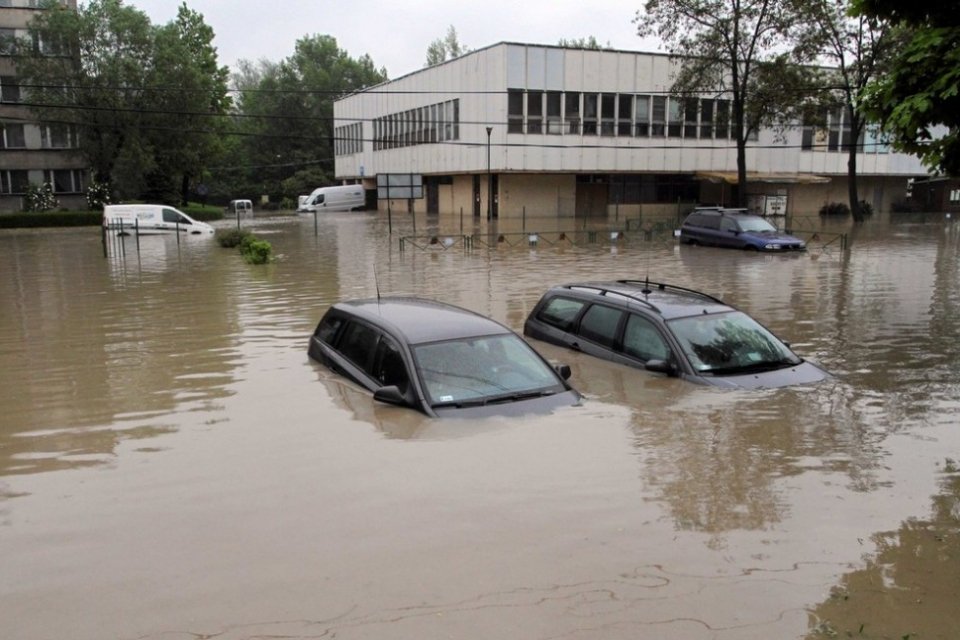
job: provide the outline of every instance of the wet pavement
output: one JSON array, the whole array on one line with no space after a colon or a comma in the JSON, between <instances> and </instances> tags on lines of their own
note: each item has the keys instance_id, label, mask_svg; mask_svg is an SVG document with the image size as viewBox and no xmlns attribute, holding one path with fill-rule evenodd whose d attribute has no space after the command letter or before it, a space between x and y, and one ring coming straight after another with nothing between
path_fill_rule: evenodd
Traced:
<instances>
[{"instance_id":1,"label":"wet pavement","mask_svg":"<svg viewBox=\"0 0 960 640\"><path fill-rule=\"evenodd\" d=\"M259 218L244 223L273 245L277 261L256 267L208 238L142 238L104 252L98 229L0 231L0 638L15 640L57 639L456 638L954 638L960 626L960 431L957 418L960 365L960 225L948 218L872 220L860 229L828 228L850 235L848 251L835 242L800 255L768 255L677 245L669 234L610 233L620 220L584 233L578 222L518 221L480 229L487 240L465 246L475 224L455 216L439 219L347 213ZM648 277L700 289L742 308L836 376L824 385L772 390L728 392L630 369L537 342L533 345L551 360L571 364L573 384L587 396L582 406L524 419L436 420L379 403L306 357L307 337L334 300L412 293L475 309L518 330L542 291L552 284L589 279Z\"/></svg>"}]
</instances>

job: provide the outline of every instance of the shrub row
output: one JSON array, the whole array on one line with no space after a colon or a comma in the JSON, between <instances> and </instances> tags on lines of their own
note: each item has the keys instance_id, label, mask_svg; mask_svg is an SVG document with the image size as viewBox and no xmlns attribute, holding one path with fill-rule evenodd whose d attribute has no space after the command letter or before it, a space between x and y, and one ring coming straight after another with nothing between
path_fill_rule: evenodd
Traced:
<instances>
[{"instance_id":1,"label":"shrub row","mask_svg":"<svg viewBox=\"0 0 960 640\"><path fill-rule=\"evenodd\" d=\"M102 220L102 212L95 211L75 212L49 211L45 212L16 213L0 215L0 228L24 228L57 227L95 226L100 225Z\"/></svg>"}]
</instances>

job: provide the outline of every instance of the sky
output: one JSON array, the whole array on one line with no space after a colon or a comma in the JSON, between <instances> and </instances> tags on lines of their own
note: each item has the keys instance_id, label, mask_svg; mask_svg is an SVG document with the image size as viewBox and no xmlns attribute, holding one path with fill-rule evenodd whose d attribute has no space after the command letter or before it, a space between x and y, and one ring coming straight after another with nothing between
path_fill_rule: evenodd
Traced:
<instances>
[{"instance_id":1,"label":"sky","mask_svg":"<svg viewBox=\"0 0 960 640\"><path fill-rule=\"evenodd\" d=\"M429 43L445 36L450 25L455 28L461 45L472 50L504 41L554 45L561 39L573 40L593 36L602 46L635 51L659 51L656 42L638 37L633 19L645 0L606 0L596 3L579 0L492 0L461 2L454 0L279 0L185 0L189 8L203 15L205 22L213 28L220 63L234 68L238 60L278 62L292 55L296 40L309 35L331 35L352 59L368 53L377 68L386 67L389 78L395 78L423 68ZM182 0L127 0L126 4L145 12L153 24L164 24L174 19Z\"/></svg>"}]
</instances>

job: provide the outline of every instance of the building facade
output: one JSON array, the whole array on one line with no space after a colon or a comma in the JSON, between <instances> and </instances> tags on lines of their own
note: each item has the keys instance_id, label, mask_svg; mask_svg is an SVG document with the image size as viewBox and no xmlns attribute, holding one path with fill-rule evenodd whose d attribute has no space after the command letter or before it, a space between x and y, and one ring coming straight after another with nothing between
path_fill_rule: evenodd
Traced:
<instances>
[{"instance_id":1,"label":"building facade","mask_svg":"<svg viewBox=\"0 0 960 640\"><path fill-rule=\"evenodd\" d=\"M726 95L679 99L669 94L676 65L667 55L608 50L589 50L516 43L499 43L342 98L334 104L336 177L346 182L362 181L369 190L380 186L379 209L411 207L426 212L471 212L478 217L505 218L522 216L595 217L670 212L697 204L732 204L736 197L736 144L731 124L732 104ZM840 110L814 125L761 131L749 143L747 195L751 208L766 213L816 214L824 203L847 201L847 150L852 142ZM908 178L927 175L917 158L892 152L873 128L857 139L859 196L881 212L906 196ZM423 197L409 200L385 198L384 183L404 183L403 176L423 180Z\"/></svg>"},{"instance_id":2,"label":"building facade","mask_svg":"<svg viewBox=\"0 0 960 640\"><path fill-rule=\"evenodd\" d=\"M27 45L43 48L43 43L30 41L28 31L29 22L42 10L42 0L0 0L0 212L22 211L24 207L23 201L29 185L50 184L62 208L71 209L86 208L85 197L87 182L86 164L78 149L77 129L69 124L38 121L29 108L29 87L23 87L17 80L14 52L16 47ZM61 4L76 11L76 0L61 0Z\"/></svg>"}]
</instances>

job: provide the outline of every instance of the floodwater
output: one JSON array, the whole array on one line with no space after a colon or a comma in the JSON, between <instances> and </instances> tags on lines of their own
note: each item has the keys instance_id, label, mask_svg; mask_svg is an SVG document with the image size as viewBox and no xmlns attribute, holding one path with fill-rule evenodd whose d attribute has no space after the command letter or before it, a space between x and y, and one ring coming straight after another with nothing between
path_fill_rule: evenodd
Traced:
<instances>
[{"instance_id":1,"label":"floodwater","mask_svg":"<svg viewBox=\"0 0 960 640\"><path fill-rule=\"evenodd\" d=\"M815 246L806 255L772 256L676 245L670 235L552 235L556 223L536 221L542 240L529 244L532 221L483 230L489 240L463 246L459 217L438 220L354 213L255 219L249 223L279 256L272 265L250 266L209 238L126 240L106 257L97 229L0 232L0 635L5 640L168 640L280 638L715 639L827 638L956 638L960 624L960 261L960 226L953 220L871 221L850 235L850 248ZM834 381L811 387L748 392L724 391L636 371L535 342L549 359L570 364L584 405L525 419L432 420L408 410L384 406L307 358L307 339L326 307L338 299L412 293L465 306L519 329L546 286L581 279L647 277L701 289L740 306L835 374Z\"/></svg>"}]
</instances>

